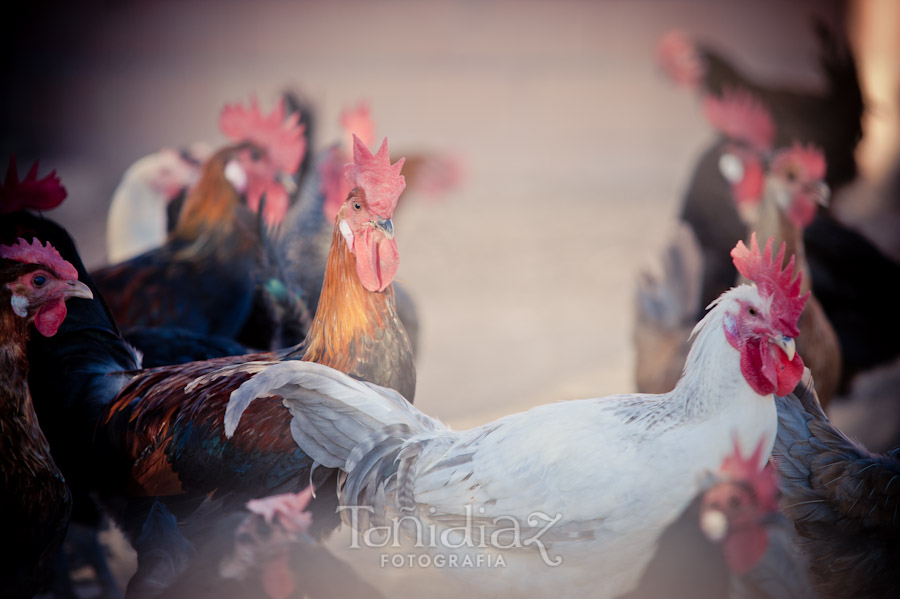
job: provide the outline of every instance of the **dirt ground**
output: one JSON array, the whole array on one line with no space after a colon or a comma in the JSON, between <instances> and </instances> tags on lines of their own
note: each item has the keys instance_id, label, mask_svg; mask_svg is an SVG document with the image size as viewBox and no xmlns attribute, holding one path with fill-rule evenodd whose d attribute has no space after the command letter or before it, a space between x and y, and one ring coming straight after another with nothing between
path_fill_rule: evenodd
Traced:
<instances>
[{"instance_id":1,"label":"dirt ground","mask_svg":"<svg viewBox=\"0 0 900 599\"><path fill-rule=\"evenodd\" d=\"M632 308L636 271L652 261L665 241L695 159L714 138L693 96L668 84L654 65L654 43L669 27L681 27L728 50L755 77L813 87L820 84L808 17L815 11L833 22L841 3L805 1L557 1L467 0L432 2L338 0L334 2L126 2L80 18L86 30L65 40L67 58L50 73L33 75L41 90L39 124L49 154L41 164L58 169L71 197L53 216L71 229L89 265L103 264L105 215L110 195L125 167L146 153L199 140L218 143L217 114L224 102L245 99L253 92L269 107L286 84L302 91L318 109L318 147L337 140L339 110L361 99L370 100L379 136L388 136L392 149L452 149L466 162L465 184L443 202L407 196L394 223L401 253L399 277L412 291L423 321L416 406L456 427L466 427L545 402L633 391ZM348 551L346 537L337 536L329 546L366 572L390 597L459 594L416 571L379 567L377 552ZM893 104L878 113L880 119L893 118Z\"/></svg>"}]
</instances>

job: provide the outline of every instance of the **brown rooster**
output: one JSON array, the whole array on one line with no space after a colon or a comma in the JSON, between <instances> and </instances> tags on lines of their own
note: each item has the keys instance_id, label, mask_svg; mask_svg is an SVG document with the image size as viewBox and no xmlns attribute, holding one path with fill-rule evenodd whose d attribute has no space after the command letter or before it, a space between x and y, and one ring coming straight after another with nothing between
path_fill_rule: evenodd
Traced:
<instances>
[{"instance_id":1,"label":"brown rooster","mask_svg":"<svg viewBox=\"0 0 900 599\"><path fill-rule=\"evenodd\" d=\"M15 245L0 245L0 371L4 374L0 387L0 536L3 540L0 555L0 597L31 597L48 582L53 557L64 537L71 508L71 496L62 474L55 463L33 407L27 379L29 366L26 351L32 321L41 335L52 337L66 316L65 301L69 298L93 298L90 289L78 280L77 271L48 243L45 247L35 239L32 244L20 239Z\"/></svg>"}]
</instances>

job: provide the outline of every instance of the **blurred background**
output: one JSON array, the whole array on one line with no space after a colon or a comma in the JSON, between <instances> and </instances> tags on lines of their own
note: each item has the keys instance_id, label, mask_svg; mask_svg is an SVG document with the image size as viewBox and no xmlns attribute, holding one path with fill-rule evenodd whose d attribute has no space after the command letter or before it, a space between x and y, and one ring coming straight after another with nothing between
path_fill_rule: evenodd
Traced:
<instances>
[{"instance_id":1,"label":"blurred background","mask_svg":"<svg viewBox=\"0 0 900 599\"><path fill-rule=\"evenodd\" d=\"M833 198L841 216L898 259L897 196L883 192L896 177L900 60L900 4L888 0L553 1L448 0L435 2L338 0L328 2L112 0L103 2L11 3L3 8L2 159L15 152L22 168L38 157L44 171L57 168L70 199L51 215L72 231L88 268L105 264L105 211L123 172L135 159L165 147L182 147L199 140L221 145L217 114L226 102L246 101L254 92L268 110L285 88L298 91L316 110L315 150L339 140L339 111L363 99L370 103L378 137L387 136L392 147L454 152L464 164L463 184L441 201L407 195L395 224L401 255L399 279L407 283L418 306L422 326L416 406L460 428L549 401L633 391L632 327L636 272L657 257L671 229L694 162L717 135L703 118L697 97L671 84L656 65L655 44L663 33L676 26L727 54L740 69L758 81L816 90L823 85L811 23L813 15L846 34L858 59L866 105L865 136L857 151L861 177Z\"/></svg>"}]
</instances>

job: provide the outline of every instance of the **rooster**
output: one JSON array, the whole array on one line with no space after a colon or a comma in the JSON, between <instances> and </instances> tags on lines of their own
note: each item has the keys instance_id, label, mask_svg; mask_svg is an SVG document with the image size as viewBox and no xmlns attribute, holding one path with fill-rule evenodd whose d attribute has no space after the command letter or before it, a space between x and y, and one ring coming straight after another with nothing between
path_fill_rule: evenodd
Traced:
<instances>
[{"instance_id":1,"label":"rooster","mask_svg":"<svg viewBox=\"0 0 900 599\"><path fill-rule=\"evenodd\" d=\"M818 593L825 598L852 597L862 599L900 596L900 575L896 566L900 561L900 486L900 448L885 454L874 454L848 438L833 426L823 412L810 377L806 378L793 394L776 398L779 428L772 459L779 470L786 514L794 521L801 547L810 559L811 571Z\"/></svg>"},{"instance_id":2,"label":"rooster","mask_svg":"<svg viewBox=\"0 0 900 599\"><path fill-rule=\"evenodd\" d=\"M33 322L39 334L48 337L53 336L67 315L66 300L72 298L93 298L90 289L78 280L77 271L49 244L43 245L36 240L30 243L22 239L12 245L0 245L0 364L3 379L0 385L0 536L3 540L0 556L0 596L7 598L31 597L48 582L53 558L64 537L71 509L71 496L62 474L51 456L48 443L40 427L32 402L27 379L29 366L26 353L30 326ZM49 185L58 185L58 180L52 174L41 181ZM3 198L2 209L8 208L7 198Z\"/></svg>"},{"instance_id":3,"label":"rooster","mask_svg":"<svg viewBox=\"0 0 900 599\"><path fill-rule=\"evenodd\" d=\"M331 240L331 223L350 190L343 173L343 166L352 154L353 136L357 136L368 147L374 140L375 126L369 105L364 101L353 107L345 108L340 114L340 123L343 135L340 143L327 148L317 156L310 176L302 184L298 200L291 209L282 228L278 243L278 254L284 263L282 268L291 282L295 295L302 295L310 312L315 312L318 300L317 290L321 289L328 250ZM416 187L417 181L408 174L412 162L419 173L418 186L434 196L458 186L461 168L452 157L441 154L420 153L406 159L403 166L408 187ZM416 353L418 345L419 319L415 304L409 291L402 284L394 284L397 311Z\"/></svg>"},{"instance_id":4,"label":"rooster","mask_svg":"<svg viewBox=\"0 0 900 599\"><path fill-rule=\"evenodd\" d=\"M253 347L269 349L275 316L267 313L271 326L268 331L256 321L256 311L269 311L265 301L265 282L259 279L267 260L264 236L257 214L270 226L281 222L288 208L287 190L276 179L296 169L305 150L302 128L296 125L297 116L285 122L281 104L271 114L263 115L254 100L249 109L239 105L227 105L219 118L223 132L241 143L220 149L204 165L200 178L187 199L174 229L163 246L120 264L96 271L92 276L120 326L174 326L201 334L233 338ZM239 195L246 195L246 206Z\"/></svg>"},{"instance_id":5,"label":"rooster","mask_svg":"<svg viewBox=\"0 0 900 599\"><path fill-rule=\"evenodd\" d=\"M201 166L212 153L211 148L203 144L194 144L190 149L180 152L168 148L141 158L127 169L113 194L107 217L107 256L110 263L123 262L163 244L177 217L174 206L186 192L198 179Z\"/></svg>"},{"instance_id":6,"label":"rooster","mask_svg":"<svg viewBox=\"0 0 900 599\"><path fill-rule=\"evenodd\" d=\"M259 403L254 424L241 427L233 438L226 439L222 418L231 392L254 375L261 365L273 361L312 360L343 370L352 375L395 388L412 400L415 390L415 371L409 342L394 309L391 283L398 266L398 253L390 216L403 189L402 160L390 165L386 140L375 156L359 142L346 172L354 185L334 224L333 244L320 306L305 344L279 352L234 357L140 371L139 357L123 339L99 298L73 313L55 343L32 344L30 355L34 366L32 374L36 403L48 416L50 445L59 451L61 468L76 485L100 493L121 525L135 538L149 506L143 498L163 495L178 517L191 512L209 493L232 493L231 507L257 496L302 489L310 483L312 462L290 439L289 415L278 399ZM23 212L8 221L14 234L48 235L88 281L69 236L54 224ZM324 530L333 519L333 506L329 506L331 514L316 523ZM319 470L313 480L320 483L330 476Z\"/></svg>"},{"instance_id":7,"label":"rooster","mask_svg":"<svg viewBox=\"0 0 900 599\"><path fill-rule=\"evenodd\" d=\"M803 361L795 351L796 324L807 297L799 295L800 275L792 281L793 259L783 270L784 247L773 259L771 239L762 253L753 238L750 250L741 241L732 252L737 268L757 285L741 285L723 295L698 327L683 378L672 392L661 396L623 395L546 405L459 433L413 408L394 391L356 380L320 364L288 362L266 366L233 393L225 417L226 432L239 431L259 420L257 401L267 404L272 396L281 397L292 413L291 431L298 446L319 464L346 473L339 495L344 517L357 531L392 520L401 535L417 531L441 539L432 550L476 567L451 568L474 591L491 595L580 597L585 593L613 597L634 588L664 528L677 518L699 491L699 475L718 467L737 445L747 454L763 438L758 467L768 458L777 427L773 393L787 393L798 383ZM586 455L603 456L601 464L584 469ZM506 576L498 577L493 568L502 558Z\"/></svg>"}]
</instances>

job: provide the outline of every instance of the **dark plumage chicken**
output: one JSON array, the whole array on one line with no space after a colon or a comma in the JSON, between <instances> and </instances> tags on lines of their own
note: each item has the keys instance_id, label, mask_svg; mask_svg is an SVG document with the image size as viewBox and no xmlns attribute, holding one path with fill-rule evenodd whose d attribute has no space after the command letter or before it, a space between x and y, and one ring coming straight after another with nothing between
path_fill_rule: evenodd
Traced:
<instances>
[{"instance_id":1,"label":"dark plumage chicken","mask_svg":"<svg viewBox=\"0 0 900 599\"><path fill-rule=\"evenodd\" d=\"M186 522L178 523L162 502L154 502L135 545L138 552L139 568L128 584L128 598L133 599L164 597L171 599L201 599L205 597L219 599L253 597L327 599L346 597L377 599L381 597L377 590L363 580L345 563L335 557L308 534L313 519L305 509L311 495L308 489L304 493L276 495L248 502L245 509L229 513L221 511L217 501L206 501Z\"/></svg>"},{"instance_id":2,"label":"dark plumage chicken","mask_svg":"<svg viewBox=\"0 0 900 599\"><path fill-rule=\"evenodd\" d=\"M829 166L827 182L833 188L853 180L857 172L854 150L862 135L862 120L864 104L854 57L846 40L821 22L816 20L813 27L820 46L819 64L825 79L825 91L808 91L787 86L781 87L750 79L716 48L693 41L682 32L671 32L662 38L658 47L658 55L664 68L674 80L704 94L722 95L728 89L744 89L760 99L771 111L777 130L775 146L785 146L796 140L806 143L812 142L823 148Z\"/></svg>"},{"instance_id":3,"label":"dark plumage chicken","mask_svg":"<svg viewBox=\"0 0 900 599\"><path fill-rule=\"evenodd\" d=\"M219 150L205 163L198 182L191 190L174 229L162 246L122 263L96 271L93 276L119 325L126 329L138 326L173 326L201 334L232 338L252 347L270 350L277 320L268 291L269 264L265 226L279 224L288 210L288 193L281 182L285 174L295 172L305 150L302 128L296 125L297 115L285 123L282 104L271 115L262 115L255 103L249 109L239 106L226 106L221 119L222 130L240 143Z\"/></svg>"},{"instance_id":4,"label":"dark plumage chicken","mask_svg":"<svg viewBox=\"0 0 900 599\"><path fill-rule=\"evenodd\" d=\"M798 389L786 397L776 397L779 428L772 457L779 470L786 514L793 520L803 549L809 558L811 572L818 592L824 598L853 597L862 599L900 596L900 496L900 448L885 454L874 454L848 438L831 425L820 406L808 372Z\"/></svg>"}]
</instances>

